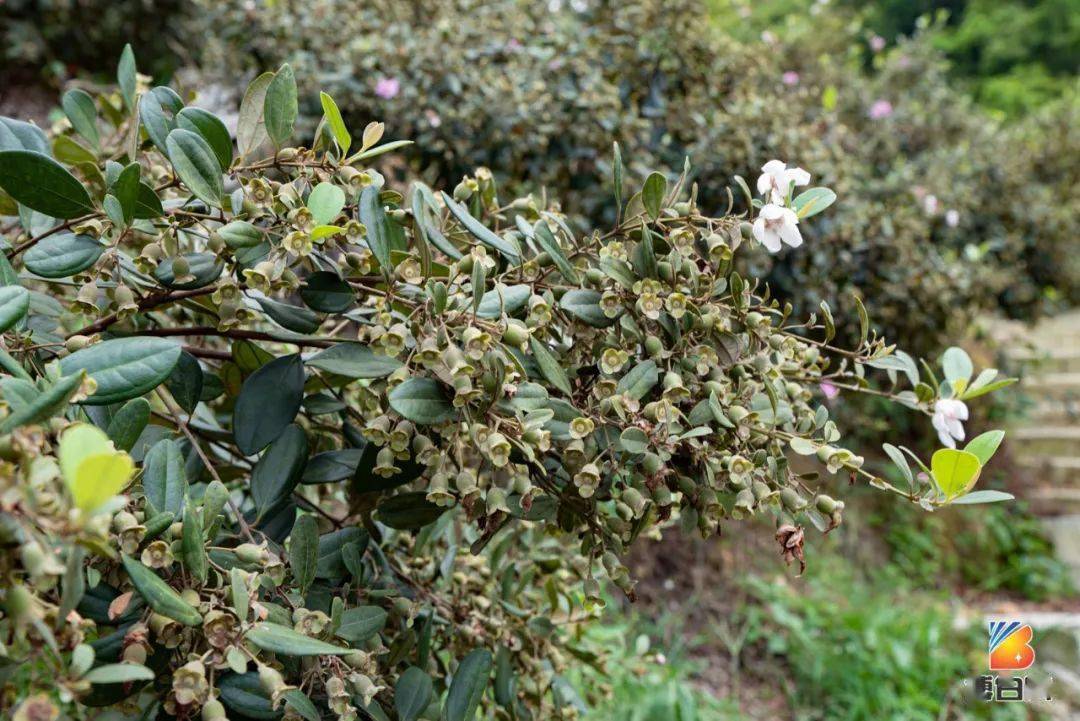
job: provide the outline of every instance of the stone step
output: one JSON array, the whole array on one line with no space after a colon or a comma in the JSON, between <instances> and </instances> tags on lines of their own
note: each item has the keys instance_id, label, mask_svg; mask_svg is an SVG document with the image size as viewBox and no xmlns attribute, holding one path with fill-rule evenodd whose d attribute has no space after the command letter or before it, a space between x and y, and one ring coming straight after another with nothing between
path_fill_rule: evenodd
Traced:
<instances>
[{"instance_id":1,"label":"stone step","mask_svg":"<svg viewBox=\"0 0 1080 721\"><path fill-rule=\"evenodd\" d=\"M1080 373L1064 372L1060 373L1045 373L1033 374L1021 377L1020 386L1021 392L1032 397L1071 401L1080 401Z\"/></svg>"},{"instance_id":2,"label":"stone step","mask_svg":"<svg viewBox=\"0 0 1080 721\"><path fill-rule=\"evenodd\" d=\"M1043 524L1050 539L1054 543L1055 556L1068 565L1072 572L1074 582L1080 589L1080 514L1069 514L1043 519Z\"/></svg>"},{"instance_id":3,"label":"stone step","mask_svg":"<svg viewBox=\"0 0 1080 721\"><path fill-rule=\"evenodd\" d=\"M1006 354L1010 367L1025 373L1080 373L1080 351L1068 350L1040 349L1022 349L1010 350ZM1080 341L1068 345L1072 347L1080 347Z\"/></svg>"},{"instance_id":4,"label":"stone step","mask_svg":"<svg viewBox=\"0 0 1080 721\"><path fill-rule=\"evenodd\" d=\"M1065 398L1059 399L1050 399L1044 398L1035 401L1019 410L1019 420L1015 423L1016 427L1025 426L1043 426L1080 425L1080 398L1072 399Z\"/></svg>"},{"instance_id":5,"label":"stone step","mask_svg":"<svg viewBox=\"0 0 1080 721\"><path fill-rule=\"evenodd\" d=\"M1080 488L1080 457L1065 456L1057 457L1047 457L1021 456L1016 459L1019 465L1031 470L1035 482L1038 486L1055 488L1070 487Z\"/></svg>"},{"instance_id":6,"label":"stone step","mask_svg":"<svg viewBox=\"0 0 1080 721\"><path fill-rule=\"evenodd\" d=\"M1080 515L1080 488L1040 487L1025 490L1019 494L1028 504L1032 513L1045 519L1061 516Z\"/></svg>"},{"instance_id":7,"label":"stone step","mask_svg":"<svg viewBox=\"0 0 1080 721\"><path fill-rule=\"evenodd\" d=\"M1060 425L1062 426L1034 426L1018 428L1011 433L1012 447L1017 456L1025 458L1052 457L1071 457L1080 456L1080 426Z\"/></svg>"}]
</instances>

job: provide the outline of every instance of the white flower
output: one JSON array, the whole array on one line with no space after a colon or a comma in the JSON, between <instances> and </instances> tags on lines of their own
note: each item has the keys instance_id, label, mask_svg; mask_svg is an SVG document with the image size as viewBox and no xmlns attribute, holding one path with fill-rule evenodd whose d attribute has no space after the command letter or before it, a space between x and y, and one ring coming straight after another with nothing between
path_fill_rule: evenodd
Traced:
<instances>
[{"instance_id":1,"label":"white flower","mask_svg":"<svg viewBox=\"0 0 1080 721\"><path fill-rule=\"evenodd\" d=\"M964 402L954 399L942 399L935 402L932 424L937 431L942 444L950 448L956 448L955 440L962 440L966 437L962 422L967 420L969 416L968 408Z\"/></svg>"},{"instance_id":2,"label":"white flower","mask_svg":"<svg viewBox=\"0 0 1080 721\"><path fill-rule=\"evenodd\" d=\"M798 228L798 218L793 210L771 203L762 208L753 226L754 237L772 253L778 252L781 248L781 241L794 248L801 245L804 241Z\"/></svg>"},{"instance_id":3,"label":"white flower","mask_svg":"<svg viewBox=\"0 0 1080 721\"><path fill-rule=\"evenodd\" d=\"M757 185L758 192L764 195L768 195L769 202L783 204L792 181L797 186L807 185L810 181L810 174L802 168L787 168L786 164L779 160L771 160L762 167L762 175L758 178Z\"/></svg>"}]
</instances>

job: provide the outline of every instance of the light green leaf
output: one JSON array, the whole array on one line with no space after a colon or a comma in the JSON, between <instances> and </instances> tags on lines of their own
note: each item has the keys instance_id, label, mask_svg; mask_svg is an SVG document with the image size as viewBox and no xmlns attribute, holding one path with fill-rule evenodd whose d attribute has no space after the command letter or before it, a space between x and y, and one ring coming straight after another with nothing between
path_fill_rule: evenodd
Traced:
<instances>
[{"instance_id":1,"label":"light green leaf","mask_svg":"<svg viewBox=\"0 0 1080 721\"><path fill-rule=\"evenodd\" d=\"M308 359L305 364L330 373L356 379L373 379L386 377L404 365L398 360L388 356L376 354L363 344L343 342L321 351Z\"/></svg>"},{"instance_id":2,"label":"light green leaf","mask_svg":"<svg viewBox=\"0 0 1080 721\"><path fill-rule=\"evenodd\" d=\"M352 141L351 135L346 127L338 106L332 97L324 92L320 92L320 98L325 118L333 136L340 150L342 157L346 156L351 145Z\"/></svg>"},{"instance_id":3,"label":"light green leaf","mask_svg":"<svg viewBox=\"0 0 1080 721\"><path fill-rule=\"evenodd\" d=\"M964 505L989 503L1013 500L1016 498L1011 494L1006 492L992 490L979 490L963 495L953 500L951 505Z\"/></svg>"},{"instance_id":4,"label":"light green leaf","mask_svg":"<svg viewBox=\"0 0 1080 721\"><path fill-rule=\"evenodd\" d=\"M29 309L30 301L30 294L27 289L16 285L0 286L0 334L13 326L25 316Z\"/></svg>"},{"instance_id":5,"label":"light green leaf","mask_svg":"<svg viewBox=\"0 0 1080 721\"><path fill-rule=\"evenodd\" d=\"M616 394L627 394L640 401L659 381L659 372L655 362L650 358L637 364L619 380L616 386Z\"/></svg>"},{"instance_id":6,"label":"light green leaf","mask_svg":"<svg viewBox=\"0 0 1080 721\"><path fill-rule=\"evenodd\" d=\"M187 492L187 480L183 456L177 443L170 439L162 439L152 446L146 454L143 464L143 472L141 480L145 497L155 511L172 513L176 517L180 516L185 504L184 500Z\"/></svg>"},{"instance_id":7,"label":"light green leaf","mask_svg":"<svg viewBox=\"0 0 1080 721\"><path fill-rule=\"evenodd\" d=\"M134 109L137 83L137 72L135 55L129 42L124 48L121 54L117 69L117 81L125 104L129 111Z\"/></svg>"},{"instance_id":8,"label":"light green leaf","mask_svg":"<svg viewBox=\"0 0 1080 721\"><path fill-rule=\"evenodd\" d=\"M931 470L935 480L947 499L960 495L968 491L976 482L981 472L981 466L978 457L970 452L946 448L934 453L931 460Z\"/></svg>"},{"instance_id":9,"label":"light green leaf","mask_svg":"<svg viewBox=\"0 0 1080 721\"><path fill-rule=\"evenodd\" d=\"M126 452L116 450L106 434L95 426L83 423L70 425L64 432L59 443L58 458L62 475L75 503L76 508L91 514L123 489L134 475L134 463Z\"/></svg>"},{"instance_id":10,"label":"light green leaf","mask_svg":"<svg viewBox=\"0 0 1080 721\"><path fill-rule=\"evenodd\" d=\"M68 91L62 96L61 105L64 112L76 132L88 141L96 148L100 146L100 137L97 126L97 111L93 100L89 94L80 89L73 89Z\"/></svg>"},{"instance_id":11,"label":"light green leaf","mask_svg":"<svg viewBox=\"0 0 1080 721\"><path fill-rule=\"evenodd\" d=\"M815 187L807 190L792 199L792 206L800 220L811 217L821 212L834 203L837 197L834 191L823 187Z\"/></svg>"},{"instance_id":12,"label":"light green leaf","mask_svg":"<svg viewBox=\"0 0 1080 721\"><path fill-rule=\"evenodd\" d=\"M962 349L958 347L951 347L944 352L942 359L942 365L944 372L945 378L955 386L957 380L961 380L965 383L970 380L973 373L973 364L967 353Z\"/></svg>"},{"instance_id":13,"label":"light green leaf","mask_svg":"<svg viewBox=\"0 0 1080 721\"><path fill-rule=\"evenodd\" d=\"M321 182L311 192L307 200L307 205L317 225L326 225L335 219L340 213L346 202L345 192L338 186L328 182Z\"/></svg>"},{"instance_id":14,"label":"light green leaf","mask_svg":"<svg viewBox=\"0 0 1080 721\"><path fill-rule=\"evenodd\" d=\"M482 243L497 251L502 255L513 265L518 265L521 261L520 250L510 241L496 234L471 215L466 208L446 193L442 192L443 201L451 213L466 230Z\"/></svg>"},{"instance_id":15,"label":"light green leaf","mask_svg":"<svg viewBox=\"0 0 1080 721\"><path fill-rule=\"evenodd\" d=\"M241 156L246 156L260 146L268 138L264 118L264 107L267 90L274 77L273 72L265 72L252 81L245 92L239 111L236 135L238 149Z\"/></svg>"},{"instance_id":16,"label":"light green leaf","mask_svg":"<svg viewBox=\"0 0 1080 721\"><path fill-rule=\"evenodd\" d=\"M124 683L136 681L149 681L156 678L156 673L148 667L138 664L126 662L109 664L96 667L85 674L81 679L93 684L105 684Z\"/></svg>"},{"instance_id":17,"label":"light green leaf","mask_svg":"<svg viewBox=\"0 0 1080 721\"><path fill-rule=\"evenodd\" d=\"M604 328L612 325L615 321L605 315L600 305L601 294L595 290L575 289L564 294L560 300L559 306L571 315L593 327Z\"/></svg>"},{"instance_id":18,"label":"light green leaf","mask_svg":"<svg viewBox=\"0 0 1080 721\"><path fill-rule=\"evenodd\" d=\"M332 645L322 641L304 635L288 627L268 622L262 622L254 625L244 638L263 650L286 656L346 655L353 653L352 649Z\"/></svg>"},{"instance_id":19,"label":"light green leaf","mask_svg":"<svg viewBox=\"0 0 1080 721\"><path fill-rule=\"evenodd\" d=\"M1005 435L1004 431L998 430L993 430L984 433L971 440L965 447L964 450L975 455L979 460L980 464L984 466L988 463L997 450Z\"/></svg>"}]
</instances>

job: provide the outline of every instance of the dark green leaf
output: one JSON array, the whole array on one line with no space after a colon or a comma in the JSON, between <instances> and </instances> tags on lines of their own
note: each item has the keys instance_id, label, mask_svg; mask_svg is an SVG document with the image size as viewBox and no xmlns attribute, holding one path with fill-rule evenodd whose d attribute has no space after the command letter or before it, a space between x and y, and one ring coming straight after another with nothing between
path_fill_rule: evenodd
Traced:
<instances>
[{"instance_id":1,"label":"dark green leaf","mask_svg":"<svg viewBox=\"0 0 1080 721\"><path fill-rule=\"evenodd\" d=\"M620 379L616 387L616 392L620 394L628 394L639 401L656 385L659 379L659 373L655 362L651 360L646 360L639 363Z\"/></svg>"},{"instance_id":2,"label":"dark green leaf","mask_svg":"<svg viewBox=\"0 0 1080 721\"><path fill-rule=\"evenodd\" d=\"M386 611L376 606L362 606L346 610L342 615L341 625L334 634L354 645L359 645L378 634L384 628L387 617Z\"/></svg>"},{"instance_id":3,"label":"dark green leaf","mask_svg":"<svg viewBox=\"0 0 1080 721\"><path fill-rule=\"evenodd\" d=\"M456 417L456 411L441 385L435 379L414 377L406 380L394 388L388 395L390 407L402 417L422 425L431 425L444 422Z\"/></svg>"},{"instance_id":4,"label":"dark green leaf","mask_svg":"<svg viewBox=\"0 0 1080 721\"><path fill-rule=\"evenodd\" d=\"M370 250L378 262L383 273L388 276L392 271L390 253L391 247L389 221L386 216L379 194L379 189L370 184L362 190L359 202L359 217L367 232L366 240Z\"/></svg>"},{"instance_id":5,"label":"dark green leaf","mask_svg":"<svg viewBox=\"0 0 1080 721\"><path fill-rule=\"evenodd\" d=\"M223 121L211 113L200 108L186 107L179 112L176 117L177 128L188 130L197 134L203 138L212 149L221 169L228 169L232 163L233 155L233 143L228 130Z\"/></svg>"},{"instance_id":6,"label":"dark green leaf","mask_svg":"<svg viewBox=\"0 0 1080 721\"><path fill-rule=\"evenodd\" d=\"M216 281L223 271L224 264L219 256L211 253L188 253L183 256L188 263L190 279L182 280L176 277L174 266L175 258L167 258L160 262L154 270L154 277L163 285L169 288L180 290L191 290L207 286Z\"/></svg>"},{"instance_id":7,"label":"dark green leaf","mask_svg":"<svg viewBox=\"0 0 1080 721\"><path fill-rule=\"evenodd\" d=\"M601 293L593 290L575 289L564 294L559 303L560 307L574 317L593 327L604 328L614 323L614 319L607 317L600 306Z\"/></svg>"},{"instance_id":8,"label":"dark green leaf","mask_svg":"<svg viewBox=\"0 0 1080 721\"><path fill-rule=\"evenodd\" d=\"M192 504L187 502L183 515L181 545L181 556L185 569L202 584L206 582L208 570L208 563L201 512Z\"/></svg>"},{"instance_id":9,"label":"dark green leaf","mask_svg":"<svg viewBox=\"0 0 1080 721\"><path fill-rule=\"evenodd\" d=\"M304 514L298 518L290 534L289 555L289 561L298 587L301 594L306 594L316 576L318 560L318 529L316 519L311 514Z\"/></svg>"},{"instance_id":10,"label":"dark green leaf","mask_svg":"<svg viewBox=\"0 0 1080 721\"><path fill-rule=\"evenodd\" d=\"M472 721L487 685L492 665L492 654L484 649L476 649L468 654L460 663L454 674L444 706L445 721Z\"/></svg>"},{"instance_id":11,"label":"dark green leaf","mask_svg":"<svg viewBox=\"0 0 1080 721\"><path fill-rule=\"evenodd\" d=\"M236 444L245 455L252 455L280 436L294 419L302 402L305 376L302 358L298 353L275 359L258 369L244 382L234 409L233 430Z\"/></svg>"},{"instance_id":12,"label":"dark green leaf","mask_svg":"<svg viewBox=\"0 0 1080 721\"><path fill-rule=\"evenodd\" d=\"M15 200L28 208L55 218L72 219L94 211L94 207L89 194L83 184L61 165L47 156L37 152L25 150L2 150L0 154L0 186Z\"/></svg>"},{"instance_id":13,"label":"dark green leaf","mask_svg":"<svg viewBox=\"0 0 1080 721\"><path fill-rule=\"evenodd\" d=\"M355 301L355 293L348 283L332 271L318 271L308 276L300 290L301 297L306 305L317 311L328 313L339 313L349 308Z\"/></svg>"},{"instance_id":14,"label":"dark green leaf","mask_svg":"<svg viewBox=\"0 0 1080 721\"><path fill-rule=\"evenodd\" d=\"M64 112L76 132L92 144L96 149L100 144L100 137L97 126L97 111L93 100L89 94L78 88L67 91L62 97L61 105Z\"/></svg>"},{"instance_id":15,"label":"dark green leaf","mask_svg":"<svg viewBox=\"0 0 1080 721\"><path fill-rule=\"evenodd\" d=\"M530 348L540 370L545 379L555 387L568 396L572 396L572 389L568 378L561 364L545 346L543 342L533 336L529 337Z\"/></svg>"},{"instance_id":16,"label":"dark green leaf","mask_svg":"<svg viewBox=\"0 0 1080 721\"><path fill-rule=\"evenodd\" d=\"M89 405L104 405L128 400L142 395L154 389L167 379L180 359L181 346L169 339L149 337L133 337L107 340L87 347L60 360L60 368L63 375L71 375L83 369L97 384L97 391L83 402Z\"/></svg>"},{"instance_id":17,"label":"dark green leaf","mask_svg":"<svg viewBox=\"0 0 1080 721\"><path fill-rule=\"evenodd\" d=\"M155 511L171 513L178 518L182 512L188 487L183 456L177 443L169 439L164 439L157 442L146 454L143 465L142 484L145 497Z\"/></svg>"},{"instance_id":18,"label":"dark green leaf","mask_svg":"<svg viewBox=\"0 0 1080 721\"><path fill-rule=\"evenodd\" d=\"M414 666L407 669L399 678L395 686L394 701L399 721L416 721L430 703L433 691L433 684L431 678L421 669Z\"/></svg>"},{"instance_id":19,"label":"dark green leaf","mask_svg":"<svg viewBox=\"0 0 1080 721\"><path fill-rule=\"evenodd\" d=\"M0 286L0 334L13 326L25 316L29 309L30 301L30 294L27 289L16 285Z\"/></svg>"},{"instance_id":20,"label":"dark green leaf","mask_svg":"<svg viewBox=\"0 0 1080 721\"><path fill-rule=\"evenodd\" d=\"M512 265L518 265L521 261L520 251L514 244L490 230L470 214L464 206L458 203L447 193L442 192L442 197L448 209L467 231L481 242L502 254Z\"/></svg>"},{"instance_id":21,"label":"dark green leaf","mask_svg":"<svg viewBox=\"0 0 1080 721\"><path fill-rule=\"evenodd\" d=\"M192 412L201 398L203 382L203 372L197 359L187 352L182 352L179 360L172 372L165 382L166 387L182 409L188 413Z\"/></svg>"},{"instance_id":22,"label":"dark green leaf","mask_svg":"<svg viewBox=\"0 0 1080 721\"><path fill-rule=\"evenodd\" d=\"M656 172L652 172L647 178L643 186L642 193L642 202L649 216L654 220L658 218L662 209L662 205L667 188L667 181L663 174Z\"/></svg>"},{"instance_id":23,"label":"dark green leaf","mask_svg":"<svg viewBox=\"0 0 1080 721\"><path fill-rule=\"evenodd\" d=\"M345 449L325 452L317 454L310 459L306 466L301 482L307 484L330 483L346 480L354 475L365 449L357 448Z\"/></svg>"},{"instance_id":24,"label":"dark green leaf","mask_svg":"<svg viewBox=\"0 0 1080 721\"><path fill-rule=\"evenodd\" d=\"M260 517L276 509L291 493L300 480L308 455L309 447L306 435L300 427L290 423L270 445L256 464L251 476L251 491L257 512Z\"/></svg>"},{"instance_id":25,"label":"dark green leaf","mask_svg":"<svg viewBox=\"0 0 1080 721\"><path fill-rule=\"evenodd\" d=\"M274 75L266 90L264 104L264 117L266 133L277 148L283 147L292 134L298 111L297 87L293 71L290 65L284 63Z\"/></svg>"},{"instance_id":26,"label":"dark green leaf","mask_svg":"<svg viewBox=\"0 0 1080 721\"><path fill-rule=\"evenodd\" d=\"M263 310L274 322L291 331L303 334L310 334L317 330L321 324L321 316L306 308L292 305L261 296L257 301Z\"/></svg>"},{"instance_id":27,"label":"dark green leaf","mask_svg":"<svg viewBox=\"0 0 1080 721\"><path fill-rule=\"evenodd\" d=\"M385 377L402 367L402 363L394 358L372 352L368 347L358 343L343 342L319 352L306 361L308 365L324 371L349 378L360 379L373 379Z\"/></svg>"},{"instance_id":28,"label":"dark green leaf","mask_svg":"<svg viewBox=\"0 0 1080 721\"><path fill-rule=\"evenodd\" d=\"M378 507L378 520L385 525L395 529L404 530L420 528L434 522L445 512L446 508L438 506L428 501L424 492L416 492L396 495L382 501Z\"/></svg>"},{"instance_id":29,"label":"dark green leaf","mask_svg":"<svg viewBox=\"0 0 1080 721\"><path fill-rule=\"evenodd\" d=\"M222 168L211 146L197 133L181 128L177 128L169 133L166 140L167 154L177 174L187 188L198 198L215 207L220 207L224 188L222 176Z\"/></svg>"},{"instance_id":30,"label":"dark green leaf","mask_svg":"<svg viewBox=\"0 0 1080 721\"><path fill-rule=\"evenodd\" d=\"M136 589L154 611L185 625L192 626L201 624L202 617L199 611L182 599L180 595L160 578L155 572L129 556L123 556L122 561L129 578Z\"/></svg>"},{"instance_id":31,"label":"dark green leaf","mask_svg":"<svg viewBox=\"0 0 1080 721\"><path fill-rule=\"evenodd\" d=\"M137 83L137 71L134 53L130 44L126 44L119 59L117 70L117 82L126 107L130 110L134 109Z\"/></svg>"},{"instance_id":32,"label":"dark green leaf","mask_svg":"<svg viewBox=\"0 0 1080 721\"><path fill-rule=\"evenodd\" d=\"M524 307L532 293L531 287L523 284L509 286L500 285L493 289L484 293L476 310L476 315L481 318L492 319L500 318L503 313L509 316L513 315Z\"/></svg>"},{"instance_id":33,"label":"dark green leaf","mask_svg":"<svg viewBox=\"0 0 1080 721\"><path fill-rule=\"evenodd\" d=\"M118 450L130 451L149 422L151 411L150 403L145 398L137 398L129 401L120 408L113 416L107 428L107 434Z\"/></svg>"},{"instance_id":34,"label":"dark green leaf","mask_svg":"<svg viewBox=\"0 0 1080 721\"><path fill-rule=\"evenodd\" d=\"M163 153L168 154L166 140L171 131L176 128L175 116L183 107L183 101L172 89L164 86L158 86L141 96L139 103L139 118L152 142Z\"/></svg>"}]
</instances>

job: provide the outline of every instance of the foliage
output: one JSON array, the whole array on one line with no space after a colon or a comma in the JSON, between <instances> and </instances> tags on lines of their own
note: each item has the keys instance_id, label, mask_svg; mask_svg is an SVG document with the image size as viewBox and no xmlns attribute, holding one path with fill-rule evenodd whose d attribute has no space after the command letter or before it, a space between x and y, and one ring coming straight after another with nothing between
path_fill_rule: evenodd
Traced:
<instances>
[{"instance_id":1,"label":"foliage","mask_svg":"<svg viewBox=\"0 0 1080 721\"><path fill-rule=\"evenodd\" d=\"M108 71L127 42L134 45L145 62L160 73L176 66L177 32L187 4L181 0L7 0L0 4L0 69L28 68L53 74L62 78L77 70L101 72Z\"/></svg>"},{"instance_id":2,"label":"foliage","mask_svg":"<svg viewBox=\"0 0 1080 721\"><path fill-rule=\"evenodd\" d=\"M881 567L870 582L856 580L850 567L841 559L834 559L834 565L814 575L810 583L798 590L784 584L750 579L751 594L764 604L764 613L755 614L750 636L763 641L767 652L783 657L794 686L791 699L801 718L865 720L887 718L933 721L951 711L949 718L1025 719L1023 704L975 704L959 682L975 676L985 662L983 628L962 630L955 627L953 610L941 599L922 593L912 593L905 577L892 566Z\"/></svg>"},{"instance_id":3,"label":"foliage","mask_svg":"<svg viewBox=\"0 0 1080 721\"><path fill-rule=\"evenodd\" d=\"M976 520L965 513L911 514L900 508L883 508L880 517L874 521L889 547L892 561L916 587L935 588L954 585L989 593L1007 591L1035 601L1064 598L1075 594L1068 567L1053 556L1053 547L1038 521L1023 508L1011 506L994 506Z\"/></svg>"},{"instance_id":4,"label":"foliage","mask_svg":"<svg viewBox=\"0 0 1080 721\"><path fill-rule=\"evenodd\" d=\"M397 188L370 164L408 141L383 142L379 122L358 131L337 117L333 97L321 97L329 131L307 148L293 143L301 97L290 65L253 81L239 108L235 144L223 121L164 86L146 88L129 49L120 59L116 87L97 96L70 90L62 103L68 122L58 137L13 118L0 119L0 206L7 249L0 264L1 496L4 652L29 691L16 717L50 716L55 702L111 707L130 697L139 712L203 718L305 716L472 719L480 704L525 718L550 718L568 659L594 656L576 631L601 605L601 580L633 597L633 582L619 558L636 537L675 517L705 535L752 515L773 518L786 560L802 560L803 522L826 531L841 523L844 504L824 494L817 474L795 474L786 453L815 456L829 474L841 471L925 508L989 499L971 488L997 442L956 450L901 489L866 471L818 400L819 382L892 399L928 417L951 447L964 401L1013 382L976 369L959 348L945 353L941 376L877 337L859 303L860 339L848 350L831 345L836 325L828 306L801 323L755 278L734 271L735 253L774 232L767 210L793 224L824 209L835 195L820 187L794 195L764 186L749 215L705 215L685 177L650 175L638 186L616 151L612 179L617 219L610 228L576 234L556 208L529 197L502 202L491 172L479 169L449 195L418 182Z\"/></svg>"},{"instance_id":5,"label":"foliage","mask_svg":"<svg viewBox=\"0 0 1080 721\"><path fill-rule=\"evenodd\" d=\"M449 184L478 165L490 168L515 195L547 188L572 188L558 200L572 223L609 222L610 139L618 139L632 170L643 174L659 166L676 175L691 157L691 176L711 214L726 208L728 191L741 208L742 192L729 180L733 174L752 177L777 154L809 167L844 199L832 213L806 221L804 251L748 260L799 313L812 312L821 299L842 308L851 293L876 298L879 330L917 353L931 353L959 335L973 317L1000 304L1012 315L1038 313L1048 288L1072 288L1076 276L1052 271L1076 215L1062 212L1051 197L1075 186L1035 183L1014 141L954 87L928 33L867 59L865 32L840 12L822 11L762 40L735 40L739 17L725 17L716 29L701 21L706 10L696 1L559 4L556 10L531 2L372 3L355 12L328 0L311 7L269 2L250 13L215 2L194 33L211 37L202 64L207 69L264 70L288 59L313 80L305 95L313 99L315 79L335 97L344 116L357 125L387 117L392 131L419 143L408 155L428 177ZM300 108L311 125L323 112L318 103ZM858 326L845 325L840 334L852 339ZM1037 152L1054 152L1059 146L1046 141Z\"/></svg>"}]
</instances>

